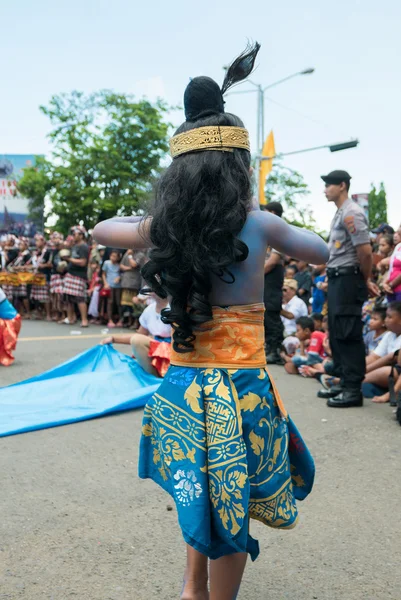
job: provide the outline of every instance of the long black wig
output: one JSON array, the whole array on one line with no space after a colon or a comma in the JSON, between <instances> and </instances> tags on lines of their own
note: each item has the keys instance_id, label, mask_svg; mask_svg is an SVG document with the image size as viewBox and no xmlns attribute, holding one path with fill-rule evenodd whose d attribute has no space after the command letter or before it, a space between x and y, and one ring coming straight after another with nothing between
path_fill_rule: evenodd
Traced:
<instances>
[{"instance_id":1,"label":"long black wig","mask_svg":"<svg viewBox=\"0 0 401 600\"><path fill-rule=\"evenodd\" d=\"M251 205L252 184L250 174L250 153L242 148L227 152L210 150L190 152L176 157L161 177L157 186L150 231L153 248L150 253L150 260L142 269L143 277L151 289L162 298L170 297L170 309L162 310L162 320L174 328L173 345L176 352L187 352L192 350L196 329L203 323L212 320L212 307L209 300L212 273L228 283L235 281L229 266L248 257L248 246L237 237L244 225ZM184 100L186 120L177 130L176 134L206 126L244 126L241 120L234 115L224 112L223 94L234 84L243 80L251 73L260 45L256 44L239 56L228 69L221 90L216 82L207 77L197 77L190 82L185 91Z\"/></svg>"}]
</instances>

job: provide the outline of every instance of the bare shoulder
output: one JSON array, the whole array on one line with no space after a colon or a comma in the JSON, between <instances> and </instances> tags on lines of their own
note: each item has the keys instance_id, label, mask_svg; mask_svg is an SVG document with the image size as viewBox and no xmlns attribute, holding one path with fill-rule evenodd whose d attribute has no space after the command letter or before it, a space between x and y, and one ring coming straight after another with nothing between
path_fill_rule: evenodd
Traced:
<instances>
[{"instance_id":1,"label":"bare shoulder","mask_svg":"<svg viewBox=\"0 0 401 600\"><path fill-rule=\"evenodd\" d=\"M326 263L329 255L327 246L323 240L313 232L290 225L281 218L266 211L261 211L255 210L250 213L248 218L250 223L254 227L260 230L261 234L268 245L280 252L314 264Z\"/></svg>"}]
</instances>

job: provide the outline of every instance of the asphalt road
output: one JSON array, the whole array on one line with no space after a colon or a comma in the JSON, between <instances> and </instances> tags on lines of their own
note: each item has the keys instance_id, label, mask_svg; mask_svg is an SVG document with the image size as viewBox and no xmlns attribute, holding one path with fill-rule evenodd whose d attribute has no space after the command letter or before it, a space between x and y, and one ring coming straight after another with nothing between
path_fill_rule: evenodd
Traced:
<instances>
[{"instance_id":1,"label":"asphalt road","mask_svg":"<svg viewBox=\"0 0 401 600\"><path fill-rule=\"evenodd\" d=\"M167 511L170 499L150 481L140 481L136 474L142 410L116 416L0 439L0 600L61 600L143 600L148 599L179 600L184 562L184 549L174 510ZM364 409L330 410L316 395L318 383L285 374L280 367L272 370L288 409L308 444L316 460L317 476L314 493L300 505L300 523L294 531L273 531L258 523L252 525L253 535L260 540L261 554L256 563L248 565L238 600L401 600L401 427L394 421L390 406L376 406L366 400ZM11 384L52 367L97 343L101 336L99 328L92 327L78 335L69 335L78 328L37 322L24 322L13 367L0 369L0 385Z\"/></svg>"}]
</instances>

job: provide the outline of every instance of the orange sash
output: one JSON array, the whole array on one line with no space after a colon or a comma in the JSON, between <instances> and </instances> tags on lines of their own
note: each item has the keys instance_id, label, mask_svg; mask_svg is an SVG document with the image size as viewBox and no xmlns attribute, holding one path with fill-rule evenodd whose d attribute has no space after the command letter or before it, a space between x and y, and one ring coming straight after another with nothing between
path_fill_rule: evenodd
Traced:
<instances>
[{"instance_id":1,"label":"orange sash","mask_svg":"<svg viewBox=\"0 0 401 600\"><path fill-rule=\"evenodd\" d=\"M213 307L213 320L202 325L200 330L196 331L196 338L194 342L194 350L186 353L178 353L172 350L171 357L171 364L179 366L212 368L237 368L256 369L264 368L266 364L264 345L264 307L263 303L245 305L231 306L225 308Z\"/></svg>"}]
</instances>

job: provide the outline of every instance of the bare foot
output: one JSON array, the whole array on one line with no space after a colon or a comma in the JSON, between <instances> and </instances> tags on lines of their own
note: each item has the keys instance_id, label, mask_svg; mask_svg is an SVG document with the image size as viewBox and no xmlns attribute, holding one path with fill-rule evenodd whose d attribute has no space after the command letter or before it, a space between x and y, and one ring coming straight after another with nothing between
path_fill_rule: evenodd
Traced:
<instances>
[{"instance_id":1,"label":"bare foot","mask_svg":"<svg viewBox=\"0 0 401 600\"><path fill-rule=\"evenodd\" d=\"M380 396L376 396L372 398L372 402L377 403L384 403L389 402L389 393L385 393L384 395Z\"/></svg>"},{"instance_id":2,"label":"bare foot","mask_svg":"<svg viewBox=\"0 0 401 600\"><path fill-rule=\"evenodd\" d=\"M185 582L183 591L181 596L181 600L209 600L209 594L207 586L207 579L204 581L196 581L186 580Z\"/></svg>"}]
</instances>

